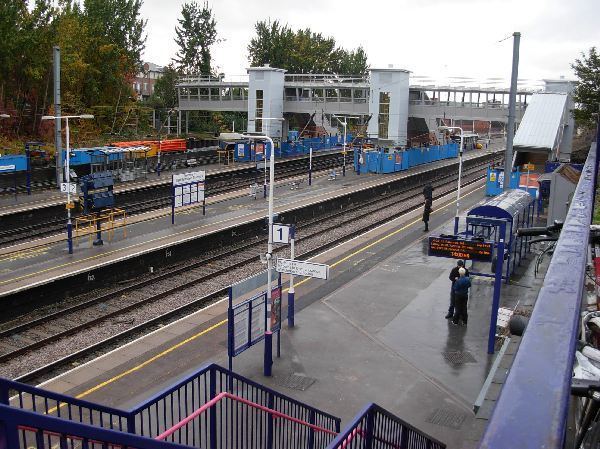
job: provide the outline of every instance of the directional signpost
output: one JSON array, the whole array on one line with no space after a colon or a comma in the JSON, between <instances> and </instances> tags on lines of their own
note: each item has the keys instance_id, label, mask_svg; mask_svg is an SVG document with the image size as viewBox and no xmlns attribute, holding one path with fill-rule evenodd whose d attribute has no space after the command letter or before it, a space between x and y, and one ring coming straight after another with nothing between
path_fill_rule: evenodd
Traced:
<instances>
[{"instance_id":1,"label":"directional signpost","mask_svg":"<svg viewBox=\"0 0 600 449\"><path fill-rule=\"evenodd\" d=\"M326 280L329 276L329 265L317 263L281 258L276 259L276 270L280 273L285 273L294 275L322 279Z\"/></svg>"},{"instance_id":2,"label":"directional signpost","mask_svg":"<svg viewBox=\"0 0 600 449\"><path fill-rule=\"evenodd\" d=\"M205 198L205 170L178 174L172 174L172 224L174 224L175 216L175 208L186 206L193 204L202 203L202 211L204 216L206 207Z\"/></svg>"}]
</instances>

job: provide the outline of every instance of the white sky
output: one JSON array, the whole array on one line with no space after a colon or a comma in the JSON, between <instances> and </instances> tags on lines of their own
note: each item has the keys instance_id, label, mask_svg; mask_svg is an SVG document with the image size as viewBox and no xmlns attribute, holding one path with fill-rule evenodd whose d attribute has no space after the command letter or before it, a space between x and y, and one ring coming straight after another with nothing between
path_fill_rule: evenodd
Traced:
<instances>
[{"instance_id":1,"label":"white sky","mask_svg":"<svg viewBox=\"0 0 600 449\"><path fill-rule=\"evenodd\" d=\"M461 76L476 78L510 78L512 55L512 39L497 42L517 31L521 32L519 79L574 78L570 64L592 46L600 47L600 28L597 24L600 7L599 0L349 0L213 0L208 3L213 8L219 35L224 41L213 48L214 65L228 76L245 74L248 66L247 46L254 33L254 24L259 20L271 18L290 25L293 29L309 27L314 31L333 36L339 45L349 49L362 45L367 53L370 67L386 67L390 64L413 71L415 75L425 75L434 77ZM178 50L174 40L174 31L184 0L145 0L141 14L148 19L146 48L144 59L165 66Z\"/></svg>"}]
</instances>

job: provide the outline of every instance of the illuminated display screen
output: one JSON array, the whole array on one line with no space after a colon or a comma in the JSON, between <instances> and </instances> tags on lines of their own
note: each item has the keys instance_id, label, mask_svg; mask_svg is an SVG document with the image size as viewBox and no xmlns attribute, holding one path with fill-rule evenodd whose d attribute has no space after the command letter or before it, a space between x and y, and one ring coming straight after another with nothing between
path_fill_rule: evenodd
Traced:
<instances>
[{"instance_id":1,"label":"illuminated display screen","mask_svg":"<svg viewBox=\"0 0 600 449\"><path fill-rule=\"evenodd\" d=\"M493 243L489 242L474 241L439 237L429 237L429 245L428 256L444 257L456 259L487 261L492 261Z\"/></svg>"}]
</instances>

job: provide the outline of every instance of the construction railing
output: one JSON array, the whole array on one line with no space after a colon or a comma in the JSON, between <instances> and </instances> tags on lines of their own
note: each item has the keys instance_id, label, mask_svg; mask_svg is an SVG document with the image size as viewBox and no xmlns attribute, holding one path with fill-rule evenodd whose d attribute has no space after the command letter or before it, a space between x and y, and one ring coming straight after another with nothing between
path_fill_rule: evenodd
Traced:
<instances>
[{"instance_id":1,"label":"construction railing","mask_svg":"<svg viewBox=\"0 0 600 449\"><path fill-rule=\"evenodd\" d=\"M581 306L585 280L590 228L598 174L598 141L590 151L575 192L541 290L539 294L529 323L482 440L480 448L503 448L512 443L523 449L562 448L565 441L574 358L579 331Z\"/></svg>"},{"instance_id":2,"label":"construction railing","mask_svg":"<svg viewBox=\"0 0 600 449\"><path fill-rule=\"evenodd\" d=\"M346 428L329 444L328 449L444 449L446 445L432 438L375 404L370 404L363 409Z\"/></svg>"}]
</instances>

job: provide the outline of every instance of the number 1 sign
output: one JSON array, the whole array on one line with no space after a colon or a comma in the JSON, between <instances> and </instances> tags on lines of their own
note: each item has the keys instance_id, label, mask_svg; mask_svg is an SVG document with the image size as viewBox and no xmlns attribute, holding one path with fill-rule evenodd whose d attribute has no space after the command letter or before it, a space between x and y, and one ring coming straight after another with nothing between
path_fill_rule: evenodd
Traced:
<instances>
[{"instance_id":1,"label":"number 1 sign","mask_svg":"<svg viewBox=\"0 0 600 449\"><path fill-rule=\"evenodd\" d=\"M273 224L273 243L279 243L288 244L290 239L290 226L277 224Z\"/></svg>"}]
</instances>

